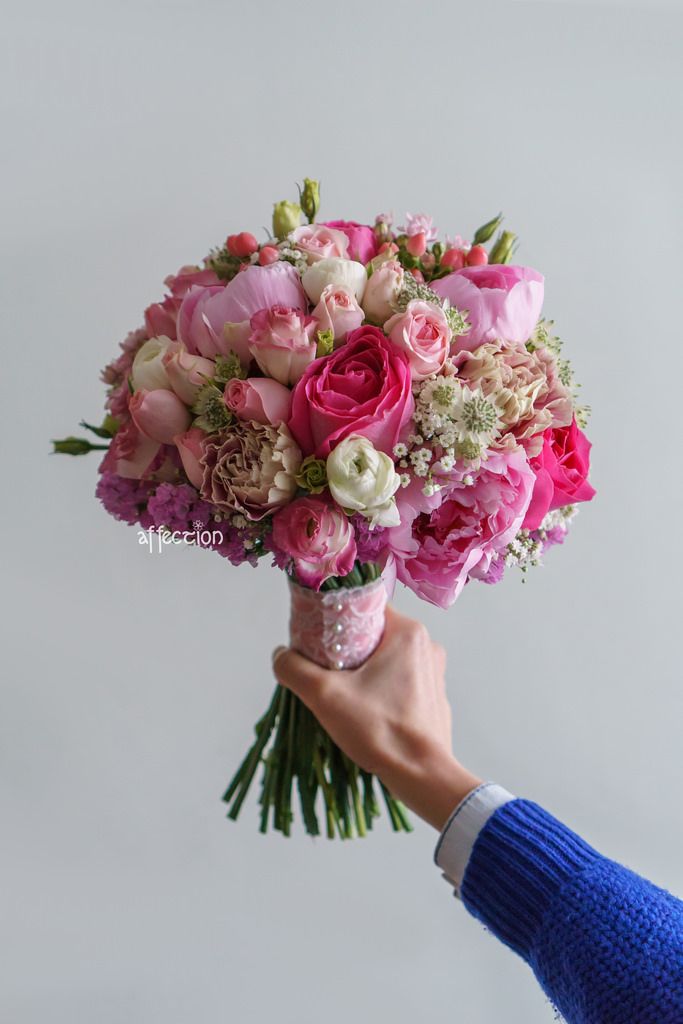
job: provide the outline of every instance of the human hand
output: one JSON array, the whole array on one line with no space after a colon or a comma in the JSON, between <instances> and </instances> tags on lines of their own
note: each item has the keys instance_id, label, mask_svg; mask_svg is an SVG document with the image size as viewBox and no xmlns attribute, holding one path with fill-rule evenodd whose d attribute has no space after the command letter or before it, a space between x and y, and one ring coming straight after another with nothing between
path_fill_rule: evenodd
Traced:
<instances>
[{"instance_id":1,"label":"human hand","mask_svg":"<svg viewBox=\"0 0 683 1024\"><path fill-rule=\"evenodd\" d=\"M339 747L360 767L377 775L394 795L437 829L441 829L455 806L481 782L458 763L452 752L451 715L444 680L446 657L444 649L433 642L424 626L388 607L385 632L379 646L365 664L356 670L326 670L286 646L275 649L272 666L279 682L294 692L309 708Z\"/></svg>"}]
</instances>

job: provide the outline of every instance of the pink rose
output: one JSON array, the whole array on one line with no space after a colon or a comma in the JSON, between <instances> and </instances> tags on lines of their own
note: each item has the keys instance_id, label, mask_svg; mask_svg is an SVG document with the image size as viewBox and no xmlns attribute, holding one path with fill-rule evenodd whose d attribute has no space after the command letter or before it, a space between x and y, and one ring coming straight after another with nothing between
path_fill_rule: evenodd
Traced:
<instances>
[{"instance_id":1,"label":"pink rose","mask_svg":"<svg viewBox=\"0 0 683 1024\"><path fill-rule=\"evenodd\" d=\"M291 409L292 392L276 380L268 378L249 378L245 380L234 378L225 386L225 402L228 408L243 420L251 420L263 424L277 425L288 420Z\"/></svg>"},{"instance_id":2,"label":"pink rose","mask_svg":"<svg viewBox=\"0 0 683 1024\"><path fill-rule=\"evenodd\" d=\"M533 493L523 526L530 530L537 530L548 512L565 506L591 500L596 492L588 481L591 444L573 419L569 426L547 430L543 436L543 447L539 455L530 462L536 477Z\"/></svg>"},{"instance_id":3,"label":"pink rose","mask_svg":"<svg viewBox=\"0 0 683 1024\"><path fill-rule=\"evenodd\" d=\"M179 454L185 472L189 480L196 489L201 488L203 477L203 468L200 462L203 452L203 444L206 433L198 427L192 427L184 433L176 435L173 439Z\"/></svg>"},{"instance_id":4,"label":"pink rose","mask_svg":"<svg viewBox=\"0 0 683 1024\"><path fill-rule=\"evenodd\" d=\"M212 360L190 353L181 345L175 345L168 348L162 360L171 388L186 405L192 405L200 388L215 374L215 364Z\"/></svg>"},{"instance_id":5,"label":"pink rose","mask_svg":"<svg viewBox=\"0 0 683 1024\"><path fill-rule=\"evenodd\" d=\"M465 267L429 285L440 297L449 299L452 306L467 312L471 328L467 333L454 339L454 352L476 349L482 342L501 340L512 342L525 343L532 334L540 316L544 294L544 277L529 267L501 265Z\"/></svg>"},{"instance_id":6,"label":"pink rose","mask_svg":"<svg viewBox=\"0 0 683 1024\"><path fill-rule=\"evenodd\" d=\"M178 274L167 277L164 282L171 292L166 296L162 302L153 304L145 310L145 322L148 335L152 337L163 335L173 340L177 340L177 315L183 298L190 287L216 285L220 283L219 279L213 270L204 269L194 266L185 266L179 269Z\"/></svg>"},{"instance_id":7,"label":"pink rose","mask_svg":"<svg viewBox=\"0 0 683 1024\"><path fill-rule=\"evenodd\" d=\"M337 220L325 222L323 226L341 231L346 235L348 242L348 257L365 264L375 257L378 247L373 227L352 221Z\"/></svg>"},{"instance_id":8,"label":"pink rose","mask_svg":"<svg viewBox=\"0 0 683 1024\"><path fill-rule=\"evenodd\" d=\"M149 391L142 389L132 395L129 402L129 412L138 430L147 437L161 444L172 444L175 435L185 432L189 426L191 417L187 408L174 392L164 389Z\"/></svg>"},{"instance_id":9,"label":"pink rose","mask_svg":"<svg viewBox=\"0 0 683 1024\"><path fill-rule=\"evenodd\" d=\"M435 304L419 300L413 300L408 303L405 312L396 314L384 324L384 331L389 337L392 343L406 354L411 370L411 379L420 381L441 370L449 354L452 334L443 310Z\"/></svg>"},{"instance_id":10,"label":"pink rose","mask_svg":"<svg viewBox=\"0 0 683 1024\"><path fill-rule=\"evenodd\" d=\"M364 314L356 299L355 294L347 288L332 283L326 286L322 291L319 302L313 310L312 315L318 322L317 330L323 331L331 330L335 340L340 341L351 331L361 326L364 319Z\"/></svg>"},{"instance_id":11,"label":"pink rose","mask_svg":"<svg viewBox=\"0 0 683 1024\"><path fill-rule=\"evenodd\" d=\"M469 487L464 483L465 474L457 473L443 481L442 489L429 498L422 493L422 480L415 480L396 495L401 521L399 526L391 528L387 535L389 546L395 557L398 578L422 598L442 608L450 606L460 594L468 578L485 576L495 555L503 551L520 529L530 500L535 478L523 451L518 448L511 451L491 453Z\"/></svg>"},{"instance_id":12,"label":"pink rose","mask_svg":"<svg viewBox=\"0 0 683 1024\"><path fill-rule=\"evenodd\" d=\"M328 227L323 224L312 224L296 228L289 236L295 248L299 249L306 257L309 264L325 258L336 257L347 257L348 239L344 232Z\"/></svg>"},{"instance_id":13,"label":"pink rose","mask_svg":"<svg viewBox=\"0 0 683 1024\"><path fill-rule=\"evenodd\" d=\"M297 580L304 585L319 590L322 583L330 577L347 575L353 567L356 557L356 547L353 528L347 516L336 506L314 497L302 497L295 500L273 517L272 541L276 549L292 559Z\"/></svg>"},{"instance_id":14,"label":"pink rose","mask_svg":"<svg viewBox=\"0 0 683 1024\"><path fill-rule=\"evenodd\" d=\"M394 260L387 260L375 269L367 282L363 296L362 305L367 318L377 324L382 324L391 317L394 310L394 303L402 286L404 273L401 264Z\"/></svg>"},{"instance_id":15,"label":"pink rose","mask_svg":"<svg viewBox=\"0 0 683 1024\"><path fill-rule=\"evenodd\" d=\"M269 309L263 309L253 315L250 322L249 350L263 373L286 385L292 385L298 381L306 368L316 357L317 340L315 336L317 321L312 317L301 313L296 309L277 304Z\"/></svg>"},{"instance_id":16,"label":"pink rose","mask_svg":"<svg viewBox=\"0 0 683 1024\"><path fill-rule=\"evenodd\" d=\"M236 347L246 338L238 332L229 342L224 331L225 325L241 324L259 310L278 304L304 311L309 306L298 274L291 264L280 261L267 267L252 266L237 275L228 284L201 288L191 287L184 297L178 313L178 336L190 352L214 359L217 354L227 355L232 349L242 361L249 362L249 352Z\"/></svg>"},{"instance_id":17,"label":"pink rose","mask_svg":"<svg viewBox=\"0 0 683 1024\"><path fill-rule=\"evenodd\" d=\"M309 366L294 390L290 428L306 456L313 453L325 459L333 447L351 433L361 434L371 441L378 450L391 454L400 434L411 418L414 409L409 366L406 356L392 345L378 328L367 325L349 333L345 344L329 356L318 359Z\"/></svg>"},{"instance_id":18,"label":"pink rose","mask_svg":"<svg viewBox=\"0 0 683 1024\"><path fill-rule=\"evenodd\" d=\"M117 431L99 468L100 473L109 471L128 479L143 479L160 450L160 444L141 433L132 420L128 420Z\"/></svg>"}]
</instances>

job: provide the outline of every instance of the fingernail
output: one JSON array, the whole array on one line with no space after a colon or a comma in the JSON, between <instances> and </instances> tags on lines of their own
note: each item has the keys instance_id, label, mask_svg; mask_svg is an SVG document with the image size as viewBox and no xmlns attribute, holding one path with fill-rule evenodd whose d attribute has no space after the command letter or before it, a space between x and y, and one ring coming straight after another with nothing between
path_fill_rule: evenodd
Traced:
<instances>
[{"instance_id":1,"label":"fingernail","mask_svg":"<svg viewBox=\"0 0 683 1024\"><path fill-rule=\"evenodd\" d=\"M279 645L272 651L272 663L274 667L276 663L281 654L283 654L287 649L287 647L283 645Z\"/></svg>"}]
</instances>

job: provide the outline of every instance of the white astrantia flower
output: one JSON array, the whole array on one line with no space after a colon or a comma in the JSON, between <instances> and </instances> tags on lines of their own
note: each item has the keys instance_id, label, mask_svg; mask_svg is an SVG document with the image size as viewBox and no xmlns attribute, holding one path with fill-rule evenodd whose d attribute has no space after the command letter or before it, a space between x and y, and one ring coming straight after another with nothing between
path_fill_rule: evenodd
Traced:
<instances>
[{"instance_id":1,"label":"white astrantia flower","mask_svg":"<svg viewBox=\"0 0 683 1024\"><path fill-rule=\"evenodd\" d=\"M317 261L309 266L302 275L302 283L307 295L313 304L317 304L325 288L331 284L344 287L354 294L357 301L361 302L367 281L367 274L363 264L352 260L339 257L329 257Z\"/></svg>"},{"instance_id":2,"label":"white astrantia flower","mask_svg":"<svg viewBox=\"0 0 683 1024\"><path fill-rule=\"evenodd\" d=\"M402 483L395 470L393 461L389 456L376 450L371 441L360 435L350 435L339 443L327 458L326 470L329 489L336 502L346 510L358 512L369 520L371 528L378 526L386 527L399 525L399 515L393 495Z\"/></svg>"},{"instance_id":3,"label":"white astrantia flower","mask_svg":"<svg viewBox=\"0 0 683 1024\"><path fill-rule=\"evenodd\" d=\"M136 353L132 367L131 378L134 391L144 390L172 389L163 361L168 349L173 343L167 336L159 336L146 340Z\"/></svg>"}]
</instances>

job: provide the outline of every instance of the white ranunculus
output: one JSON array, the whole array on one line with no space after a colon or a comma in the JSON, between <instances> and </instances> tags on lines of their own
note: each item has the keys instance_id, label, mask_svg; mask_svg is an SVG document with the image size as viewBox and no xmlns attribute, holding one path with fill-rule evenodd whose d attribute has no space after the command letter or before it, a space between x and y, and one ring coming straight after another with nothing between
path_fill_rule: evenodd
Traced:
<instances>
[{"instance_id":1,"label":"white ranunculus","mask_svg":"<svg viewBox=\"0 0 683 1024\"><path fill-rule=\"evenodd\" d=\"M336 502L344 508L358 512L369 520L371 527L378 526L399 526L399 516L396 504L393 496L400 485L400 479L389 456L376 450L371 441L361 435L350 435L339 443L328 456L326 468L329 488Z\"/></svg>"},{"instance_id":2,"label":"white ranunculus","mask_svg":"<svg viewBox=\"0 0 683 1024\"><path fill-rule=\"evenodd\" d=\"M302 277L302 283L305 291L313 304L317 304L324 289L331 284L344 287L355 294L357 301L361 302L367 281L367 276L365 268L361 263L339 257L329 257L317 261L307 268Z\"/></svg>"},{"instance_id":3,"label":"white ranunculus","mask_svg":"<svg viewBox=\"0 0 683 1024\"><path fill-rule=\"evenodd\" d=\"M144 389L151 391L161 389L173 390L163 362L163 358L172 342L167 336L159 336L145 341L136 354L132 366L131 376L133 389L136 391Z\"/></svg>"}]
</instances>

